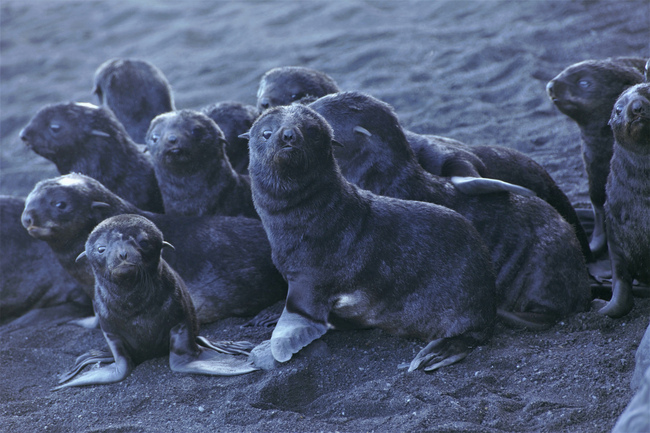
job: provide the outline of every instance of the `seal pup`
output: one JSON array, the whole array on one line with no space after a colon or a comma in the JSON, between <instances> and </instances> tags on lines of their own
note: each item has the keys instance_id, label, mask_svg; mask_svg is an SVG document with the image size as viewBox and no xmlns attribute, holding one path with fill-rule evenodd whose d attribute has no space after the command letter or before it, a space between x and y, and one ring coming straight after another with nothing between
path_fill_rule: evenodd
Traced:
<instances>
[{"instance_id":1,"label":"seal pup","mask_svg":"<svg viewBox=\"0 0 650 433\"><path fill-rule=\"evenodd\" d=\"M92 229L106 218L122 214L138 214L147 217L164 233L166 239L175 245L176 251L165 250L165 259L182 277L188 288L200 323L208 323L232 316L251 316L285 298L287 284L272 263L270 246L260 220L241 217L189 217L158 214L142 211L111 192L95 179L79 174L71 174L39 182L27 197L21 222L31 235L47 242L64 268L87 287L94 288L94 278L87 260L75 261L77 255L81 252Z\"/></svg>"},{"instance_id":2,"label":"seal pup","mask_svg":"<svg viewBox=\"0 0 650 433\"><path fill-rule=\"evenodd\" d=\"M40 110L20 133L20 138L30 149L54 163L61 175L75 172L85 174L98 180L108 188L128 201L145 210L161 213L165 210L151 160L131 139L124 128L111 111L106 108L84 103L60 103L46 106Z\"/></svg>"},{"instance_id":3,"label":"seal pup","mask_svg":"<svg viewBox=\"0 0 650 433\"><path fill-rule=\"evenodd\" d=\"M257 95L257 109L261 112L269 108L281 105L287 105L307 97L319 97L340 91L337 84L330 76L323 72L310 68L295 66L285 66L272 69L266 72L262 77L259 84Z\"/></svg>"},{"instance_id":4,"label":"seal pup","mask_svg":"<svg viewBox=\"0 0 650 433\"><path fill-rule=\"evenodd\" d=\"M225 149L227 144L223 133L214 121L204 114L194 110L183 110L159 115L152 121L146 140L147 149L152 157L155 173L163 198L165 213L177 215L216 215L258 217L251 198L250 182L248 176L237 173L232 167Z\"/></svg>"},{"instance_id":5,"label":"seal pup","mask_svg":"<svg viewBox=\"0 0 650 433\"><path fill-rule=\"evenodd\" d=\"M610 124L615 138L610 171L606 186L607 199L604 206L606 217L607 236L612 272L612 299L598 311L611 317L620 317L626 315L633 307L632 285L635 278L641 283L650 284L650 84L642 83L628 89L615 102L611 115Z\"/></svg>"},{"instance_id":6,"label":"seal pup","mask_svg":"<svg viewBox=\"0 0 650 433\"><path fill-rule=\"evenodd\" d=\"M124 214L109 218L96 226L89 236L84 250L78 257L87 257L95 278L95 293L93 304L103 334L110 349L110 358L106 352L91 351L81 356L71 373L63 374L62 383L56 390L68 387L114 383L124 380L137 365L149 359L169 354L170 369L178 372L223 375L245 374L257 369L247 361L221 354L214 350L197 344L199 326L190 297L182 279L167 263L162 257L162 248L174 246L163 240L162 232L144 216ZM91 370L69 381L86 364L104 362L110 365Z\"/></svg>"},{"instance_id":7,"label":"seal pup","mask_svg":"<svg viewBox=\"0 0 650 433\"><path fill-rule=\"evenodd\" d=\"M415 200L433 203L452 209L467 218L476 228L490 251L496 274L498 315L510 324L537 329L550 326L560 318L588 309L591 298L587 269L572 227L547 203L536 197L526 197L505 192L469 196L459 192L448 180L429 174L419 165L391 106L368 95L356 92L343 92L322 97L309 106L321 114L333 129L334 137L343 146L335 148L334 154L344 177L360 187L377 194L408 200ZM360 134L359 127L366 131Z\"/></svg>"},{"instance_id":8,"label":"seal pup","mask_svg":"<svg viewBox=\"0 0 650 433\"><path fill-rule=\"evenodd\" d=\"M151 120L157 115L175 110L171 87L163 73L154 65L144 60L115 58L105 62L95 71L93 93L97 96L100 105L108 107L123 125L130 136L137 143L143 143Z\"/></svg>"},{"instance_id":9,"label":"seal pup","mask_svg":"<svg viewBox=\"0 0 650 433\"><path fill-rule=\"evenodd\" d=\"M476 145L470 146L450 138L432 135L422 135L405 130L406 137L415 154L420 165L431 174L452 179L457 176L464 177L479 177L487 180L494 179L507 183L504 185L491 183L487 184L478 183L486 193L497 192L501 190L530 196L506 185L515 185L528 189L555 208L565 220L573 226L586 260L591 262L593 258L589 245L589 240L582 225L581 221L569 199L543 167L528 156L519 151L501 146ZM468 194L476 193L472 188L459 189Z\"/></svg>"},{"instance_id":10,"label":"seal pup","mask_svg":"<svg viewBox=\"0 0 650 433\"><path fill-rule=\"evenodd\" d=\"M547 94L558 110L576 122L580 130L582 138L582 155L589 182L589 194L595 218L594 229L590 243L591 250L597 255L607 250L604 204L606 199L606 185L613 145L612 131L608 123L613 105L620 94L627 88L643 81L643 70L646 60L638 58L612 58L603 60L587 60L570 65L548 83L546 87Z\"/></svg>"},{"instance_id":11,"label":"seal pup","mask_svg":"<svg viewBox=\"0 0 650 433\"><path fill-rule=\"evenodd\" d=\"M359 189L341 176L332 153L332 131L326 121L312 109L301 105L274 107L262 114L248 134L251 160L249 168L254 200L271 245L274 263L290 284L286 304L270 340L270 350L275 361L286 362L295 353L324 334L328 328L379 328L396 335L419 338L430 342L411 363L410 369L434 370L463 359L475 345L485 342L491 333L495 316L494 293L494 276L488 253L475 229L460 215L448 209L430 204L382 197Z\"/></svg>"},{"instance_id":12,"label":"seal pup","mask_svg":"<svg viewBox=\"0 0 650 433\"><path fill-rule=\"evenodd\" d=\"M23 197L0 196L0 238L2 245L2 254L0 254L0 320L4 322L21 317L23 324L32 325L44 317L37 310L68 304L70 308L86 315L92 311L89 298L78 283L67 273L57 261L52 251L47 244L28 235L21 225L21 216L26 201ZM56 310L64 316L67 311ZM25 318L26 313L31 317Z\"/></svg>"},{"instance_id":13,"label":"seal pup","mask_svg":"<svg viewBox=\"0 0 650 433\"><path fill-rule=\"evenodd\" d=\"M239 173L247 175L249 160L248 141L238 136L250 130L254 122L259 116L259 112L255 106L247 105L233 101L224 101L204 107L200 111L212 119L219 127L223 131L226 142L226 152L233 168Z\"/></svg>"}]
</instances>

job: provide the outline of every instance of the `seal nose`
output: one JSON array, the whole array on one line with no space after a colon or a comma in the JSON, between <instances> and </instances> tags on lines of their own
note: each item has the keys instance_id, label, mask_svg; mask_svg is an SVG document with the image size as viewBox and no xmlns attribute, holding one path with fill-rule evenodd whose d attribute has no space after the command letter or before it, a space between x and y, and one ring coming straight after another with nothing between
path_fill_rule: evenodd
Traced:
<instances>
[{"instance_id":1,"label":"seal nose","mask_svg":"<svg viewBox=\"0 0 650 433\"><path fill-rule=\"evenodd\" d=\"M126 260L128 257L128 255L126 251L123 250L118 253L118 257L122 260Z\"/></svg>"},{"instance_id":2,"label":"seal nose","mask_svg":"<svg viewBox=\"0 0 650 433\"><path fill-rule=\"evenodd\" d=\"M178 142L178 138L175 134L171 134L167 137L167 141L171 144L176 144Z\"/></svg>"},{"instance_id":3,"label":"seal nose","mask_svg":"<svg viewBox=\"0 0 650 433\"><path fill-rule=\"evenodd\" d=\"M553 98L554 96L554 81L549 81L546 86L546 91L549 97Z\"/></svg>"},{"instance_id":4,"label":"seal nose","mask_svg":"<svg viewBox=\"0 0 650 433\"><path fill-rule=\"evenodd\" d=\"M644 112L644 106L643 102L639 99L634 99L630 104L630 113L636 116L642 115Z\"/></svg>"},{"instance_id":5,"label":"seal nose","mask_svg":"<svg viewBox=\"0 0 650 433\"><path fill-rule=\"evenodd\" d=\"M24 211L21 217L21 222L24 227L27 228L31 227L33 224L33 217L31 213L26 210L27 211Z\"/></svg>"},{"instance_id":6,"label":"seal nose","mask_svg":"<svg viewBox=\"0 0 650 433\"><path fill-rule=\"evenodd\" d=\"M261 98L259 102L260 107L265 110L266 108L267 110L270 106L270 100L267 98Z\"/></svg>"},{"instance_id":7,"label":"seal nose","mask_svg":"<svg viewBox=\"0 0 650 433\"><path fill-rule=\"evenodd\" d=\"M20 139L23 141L27 141L27 139L26 128L22 128L19 134Z\"/></svg>"},{"instance_id":8,"label":"seal nose","mask_svg":"<svg viewBox=\"0 0 650 433\"><path fill-rule=\"evenodd\" d=\"M285 129L283 132L282 138L284 142L289 143L294 142L295 140L295 131L294 133L293 129L287 128L289 129Z\"/></svg>"}]
</instances>

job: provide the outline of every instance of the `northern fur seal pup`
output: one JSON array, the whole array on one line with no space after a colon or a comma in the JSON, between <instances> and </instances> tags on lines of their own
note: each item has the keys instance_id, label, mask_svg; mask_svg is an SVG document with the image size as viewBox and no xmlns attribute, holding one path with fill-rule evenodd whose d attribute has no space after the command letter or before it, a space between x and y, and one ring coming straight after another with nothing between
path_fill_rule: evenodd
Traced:
<instances>
[{"instance_id":1,"label":"northern fur seal pup","mask_svg":"<svg viewBox=\"0 0 650 433\"><path fill-rule=\"evenodd\" d=\"M310 108L300 105L273 108L261 115L249 133L251 155L250 170L254 200L271 244L274 263L289 282L289 291L285 307L273 332L270 343L272 356L279 362L288 361L294 353L321 336L330 328L379 328L396 335L415 337L431 342L412 362L411 369L433 370L463 359L475 345L486 341L491 333L495 313L494 298L494 276L488 253L477 232L463 217L448 209L430 204L381 197L360 189L346 181L340 174L332 153L332 132L326 121Z\"/></svg>"},{"instance_id":2,"label":"northern fur seal pup","mask_svg":"<svg viewBox=\"0 0 650 433\"><path fill-rule=\"evenodd\" d=\"M33 236L46 241L54 251L61 264L80 281L94 288L94 278L86 260L75 261L76 255L83 251L85 242L93 228L106 218L121 214L140 214L153 221L164 234L166 239L175 245L176 251L165 251L165 259L181 276L187 285L200 321L206 323L234 316L251 316L282 299L286 294L286 283L272 263L271 249L260 221L242 217L189 217L154 214L142 211L114 194L94 179L76 173L39 182L27 198L21 222Z\"/></svg>"},{"instance_id":3,"label":"northern fur seal pup","mask_svg":"<svg viewBox=\"0 0 650 433\"><path fill-rule=\"evenodd\" d=\"M62 267L57 261L52 251L47 244L28 235L21 225L21 216L25 203L25 198L0 196L0 240L2 244L2 254L0 254L0 320L7 321L37 309L68 304L86 314L92 311L89 298L79 285Z\"/></svg>"},{"instance_id":4,"label":"northern fur seal pup","mask_svg":"<svg viewBox=\"0 0 650 433\"><path fill-rule=\"evenodd\" d=\"M643 70L646 60L638 58L616 58L601 60L587 60L569 66L549 82L546 88L549 98L560 111L576 122L580 129L582 140L582 155L589 182L589 194L595 216L595 225L590 244L591 250L596 254L606 251L607 243L604 221L605 221L604 205L606 198L605 188L612 154L613 140L611 129L608 124L613 105L620 94L627 88L643 81Z\"/></svg>"},{"instance_id":5,"label":"northern fur seal pup","mask_svg":"<svg viewBox=\"0 0 650 433\"><path fill-rule=\"evenodd\" d=\"M91 233L80 256L86 256L90 264L95 278L95 294L93 304L103 333L111 353L93 351L81 356L71 373L63 374L62 383L77 374L84 365L100 362L107 362L111 365L89 371L55 388L114 383L124 380L131 372L135 366L149 359L169 354L170 369L178 372L223 375L245 374L257 370L249 362L219 353L211 348L199 346L197 342L199 326L190 297L182 279L167 263L162 257L162 247L173 247L163 239L162 232L150 221L143 216L126 214L109 218L98 225Z\"/></svg>"},{"instance_id":6,"label":"northern fur seal pup","mask_svg":"<svg viewBox=\"0 0 650 433\"><path fill-rule=\"evenodd\" d=\"M254 122L259 116L259 112L256 107L232 101L225 101L204 107L200 111L212 119L219 127L223 132L227 143L226 148L226 152L233 168L239 173L248 174L249 154L247 140L238 136L250 130Z\"/></svg>"},{"instance_id":7,"label":"northern fur seal pup","mask_svg":"<svg viewBox=\"0 0 650 433\"><path fill-rule=\"evenodd\" d=\"M152 122L146 138L146 146L152 157L155 172L162 195L166 213L178 215L216 215L258 217L251 198L250 182L248 176L237 173L232 167L225 150L227 143L221 130L214 121L204 114L194 110L182 110L157 116Z\"/></svg>"},{"instance_id":8,"label":"northern fur seal pup","mask_svg":"<svg viewBox=\"0 0 650 433\"><path fill-rule=\"evenodd\" d=\"M128 201L145 210L162 213L164 209L161 195L150 158L132 141L124 128L111 111L106 108L84 103L60 103L47 106L41 109L20 133L20 137L30 149L54 163L61 174L76 172L95 178L112 191Z\"/></svg>"},{"instance_id":9,"label":"northern fur seal pup","mask_svg":"<svg viewBox=\"0 0 650 433\"><path fill-rule=\"evenodd\" d=\"M612 299L598 311L611 317L619 317L628 313L633 307L632 283L635 278L642 283L650 284L650 84L646 83L637 85L625 91L615 102L611 116L610 124L615 138L610 172L606 187L607 197L605 204L608 243L612 272Z\"/></svg>"},{"instance_id":10,"label":"northern fur seal pup","mask_svg":"<svg viewBox=\"0 0 650 433\"><path fill-rule=\"evenodd\" d=\"M97 97L101 105L108 107L123 125L130 136L137 143L144 143L145 136L151 121L157 115L174 110L174 103L171 88L164 74L152 64L144 60L115 58L105 62L95 71L93 92Z\"/></svg>"},{"instance_id":11,"label":"northern fur seal pup","mask_svg":"<svg viewBox=\"0 0 650 433\"><path fill-rule=\"evenodd\" d=\"M573 226L585 257L587 261L592 261L592 256L587 235L575 210L568 198L544 168L528 156L516 150L500 146L477 145L469 146L454 139L432 135L421 135L408 131L404 131L407 139L414 151L419 164L427 171L433 175L452 178L456 176L495 179L531 190L540 198L555 208L565 220ZM499 189L517 193L516 189L507 188L496 184L492 190L496 193ZM490 192L489 184L486 191Z\"/></svg>"},{"instance_id":12,"label":"northern fur seal pup","mask_svg":"<svg viewBox=\"0 0 650 433\"><path fill-rule=\"evenodd\" d=\"M319 97L339 91L338 85L330 76L323 72L309 68L293 66L287 66L270 69L262 77L258 88L257 97L257 107L260 112L272 107L283 105L287 105L306 97Z\"/></svg>"},{"instance_id":13,"label":"northern fur seal pup","mask_svg":"<svg viewBox=\"0 0 650 433\"><path fill-rule=\"evenodd\" d=\"M547 203L536 197L525 197L507 192L478 195L466 195L457 191L448 180L431 175L419 165L391 106L372 97L358 92L343 92L320 98L310 106L327 120L333 129L335 139L342 144L334 153L343 175L349 181L374 193L402 199L429 202L450 208L467 218L477 228L490 252L497 277L496 281L498 314L509 323L534 328L547 327L562 317L588 309L591 298L587 269L572 227ZM365 132L359 133L357 128L362 128Z\"/></svg>"}]
</instances>

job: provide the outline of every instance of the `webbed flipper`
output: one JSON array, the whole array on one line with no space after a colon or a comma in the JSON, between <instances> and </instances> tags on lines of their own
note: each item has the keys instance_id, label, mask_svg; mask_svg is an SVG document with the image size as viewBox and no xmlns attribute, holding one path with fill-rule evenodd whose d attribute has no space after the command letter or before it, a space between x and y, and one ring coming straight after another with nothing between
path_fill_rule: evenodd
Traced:
<instances>
[{"instance_id":1,"label":"webbed flipper","mask_svg":"<svg viewBox=\"0 0 650 433\"><path fill-rule=\"evenodd\" d=\"M113 356L114 362L106 366L86 372L66 383L64 383L52 389L54 391L68 387L115 383L123 380L130 374L133 369L133 364L125 348L123 343L116 335L104 332L104 335Z\"/></svg>"},{"instance_id":2,"label":"webbed flipper","mask_svg":"<svg viewBox=\"0 0 650 433\"><path fill-rule=\"evenodd\" d=\"M114 359L111 353L108 349L93 349L79 356L75 361L75 363L71 369L59 376L59 383L65 382L80 373L83 368L89 365L98 363L103 364L113 363Z\"/></svg>"},{"instance_id":3,"label":"webbed flipper","mask_svg":"<svg viewBox=\"0 0 650 433\"><path fill-rule=\"evenodd\" d=\"M471 177L451 176L450 181L455 187L458 190L464 194L471 195L478 195L502 192L509 192L528 197L536 196L535 192L525 187L513 184L496 179L476 177Z\"/></svg>"},{"instance_id":4,"label":"webbed flipper","mask_svg":"<svg viewBox=\"0 0 650 433\"><path fill-rule=\"evenodd\" d=\"M184 373L229 376L245 374L258 370L246 357L240 357L223 353L221 351L229 351L248 355L250 348L255 347L249 342L227 342L213 343L203 337L196 338L203 345L197 345L193 335L186 324L178 324L170 332L170 346L169 363L172 371Z\"/></svg>"},{"instance_id":5,"label":"webbed flipper","mask_svg":"<svg viewBox=\"0 0 650 433\"><path fill-rule=\"evenodd\" d=\"M453 364L460 361L466 357L472 349L474 345L469 342L475 340L460 336L437 339L432 341L416 355L409 367L409 372L419 369L426 371L433 371L441 367Z\"/></svg>"},{"instance_id":6,"label":"webbed flipper","mask_svg":"<svg viewBox=\"0 0 650 433\"><path fill-rule=\"evenodd\" d=\"M271 350L274 358L280 362L285 362L291 359L292 355L326 333L328 327L323 323L317 322L299 314L290 312L285 307L272 334L271 341Z\"/></svg>"},{"instance_id":7,"label":"webbed flipper","mask_svg":"<svg viewBox=\"0 0 650 433\"><path fill-rule=\"evenodd\" d=\"M276 325L279 319L280 315L276 313L272 312L270 313L261 313L257 315L247 322L240 326L245 327L271 327Z\"/></svg>"}]
</instances>

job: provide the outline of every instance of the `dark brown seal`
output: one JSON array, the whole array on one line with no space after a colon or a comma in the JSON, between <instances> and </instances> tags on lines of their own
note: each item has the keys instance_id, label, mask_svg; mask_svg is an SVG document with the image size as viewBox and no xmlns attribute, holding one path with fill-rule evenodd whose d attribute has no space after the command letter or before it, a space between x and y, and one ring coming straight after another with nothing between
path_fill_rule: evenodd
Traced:
<instances>
[{"instance_id":1,"label":"dark brown seal","mask_svg":"<svg viewBox=\"0 0 650 433\"><path fill-rule=\"evenodd\" d=\"M40 110L20 133L20 137L30 149L54 163L61 174L67 174L73 172L85 174L98 180L113 192L142 209L154 212L164 212L163 204L150 157L132 141L122 125L108 109L85 103L61 103L46 106Z\"/></svg>"},{"instance_id":2,"label":"dark brown seal","mask_svg":"<svg viewBox=\"0 0 650 433\"><path fill-rule=\"evenodd\" d=\"M643 81L643 70L646 60L638 58L615 58L602 60L586 60L569 66L548 83L546 89L549 97L559 110L578 124L582 137L582 155L589 182L589 194L595 216L595 225L590 244L592 250L596 255L606 250L607 243L604 222L605 218L603 206L606 199L605 187L608 175L613 145L613 136L608 123L613 105L620 94L627 88Z\"/></svg>"},{"instance_id":3,"label":"dark brown seal","mask_svg":"<svg viewBox=\"0 0 650 433\"><path fill-rule=\"evenodd\" d=\"M536 197L525 197L505 192L488 194L468 195L459 192L447 179L431 175L420 166L391 106L368 95L356 92L343 92L320 98L310 106L327 120L333 129L335 139L343 145L333 152L346 179L371 192L401 199L424 201L448 207L466 217L477 229L491 253L497 277L496 281L498 310L500 316L510 323L535 328L548 327L564 316L589 309L590 295L588 275L578 242L571 226L547 203Z\"/></svg>"},{"instance_id":4,"label":"dark brown seal","mask_svg":"<svg viewBox=\"0 0 650 433\"><path fill-rule=\"evenodd\" d=\"M224 101L204 107L200 111L212 119L219 127L223 132L227 142L226 147L226 152L233 168L239 173L248 174L249 154L247 140L238 136L249 131L252 125L259 115L259 112L256 107L232 101Z\"/></svg>"},{"instance_id":5,"label":"dark brown seal","mask_svg":"<svg viewBox=\"0 0 650 433\"><path fill-rule=\"evenodd\" d=\"M248 176L237 173L232 167L225 149L227 144L223 133L214 121L204 114L194 110L182 110L157 116L152 122L147 135L146 146L152 157L155 172L162 195L166 213L177 215L216 215L258 217L251 198L250 182Z\"/></svg>"},{"instance_id":6,"label":"dark brown seal","mask_svg":"<svg viewBox=\"0 0 650 433\"><path fill-rule=\"evenodd\" d=\"M100 104L109 108L123 125L130 136L137 143L144 143L145 136L151 121L157 115L174 110L174 103L171 88L164 74L155 66L147 61L136 59L124 59L116 58L105 62L95 71L93 93L97 96Z\"/></svg>"},{"instance_id":7,"label":"dark brown seal","mask_svg":"<svg viewBox=\"0 0 650 433\"><path fill-rule=\"evenodd\" d=\"M57 261L52 251L47 244L28 235L21 225L21 216L25 203L25 198L0 196L0 239L2 246L2 254L0 254L0 321L5 322L30 313L30 317L23 316L21 322L30 325L41 318L37 311L38 309L67 305L83 314L90 314L92 310L90 299L82 289L79 283L68 274ZM56 313L64 313L58 309Z\"/></svg>"},{"instance_id":8,"label":"dark brown seal","mask_svg":"<svg viewBox=\"0 0 650 433\"><path fill-rule=\"evenodd\" d=\"M264 74L260 81L257 94L257 107L260 112L272 107L283 105L287 105L304 98L319 97L339 91L338 85L330 76L323 72L309 68L294 66L285 66L271 69Z\"/></svg>"},{"instance_id":9,"label":"dark brown seal","mask_svg":"<svg viewBox=\"0 0 650 433\"><path fill-rule=\"evenodd\" d=\"M276 361L285 362L306 345L323 335L329 327L343 328L376 327L396 335L414 337L431 342L412 362L411 369L433 370L463 359L474 345L485 342L490 335L495 314L494 297L494 276L488 253L478 234L468 221L453 211L432 204L381 197L360 189L346 181L340 174L332 153L332 132L326 121L312 109L301 105L271 108L257 120L250 132L250 171L255 203L271 244L274 262L290 284L285 308L271 337L270 350Z\"/></svg>"},{"instance_id":10,"label":"dark brown seal","mask_svg":"<svg viewBox=\"0 0 650 433\"><path fill-rule=\"evenodd\" d=\"M197 341L199 327L190 296L181 277L171 268L161 256L163 247L174 247L163 239L162 232L150 221L143 216L126 214L109 218L98 225L90 234L80 257L86 257L92 268L95 279L94 309L99 319L100 326L110 350L110 354L104 351L91 351L81 356L71 371L63 375L61 382L66 382L56 388L114 383L124 380L136 366L146 360L169 354L170 368L176 372L224 375L242 374L256 371L255 367L243 360L221 354L208 347L198 346ZM86 365L97 362L110 364L98 369L93 369L69 381Z\"/></svg>"},{"instance_id":11,"label":"dark brown seal","mask_svg":"<svg viewBox=\"0 0 650 433\"><path fill-rule=\"evenodd\" d=\"M628 313L633 307L632 284L634 279L646 284L650 284L650 84L644 83L628 89L618 98L613 107L610 124L615 138L610 172L606 187L607 197L605 204L608 243L612 272L612 299L598 311L612 317L619 317Z\"/></svg>"},{"instance_id":12,"label":"dark brown seal","mask_svg":"<svg viewBox=\"0 0 650 433\"><path fill-rule=\"evenodd\" d=\"M39 182L27 198L21 221L32 236L45 240L54 251L60 263L79 280L93 287L94 281L91 269L85 260L75 261L76 255L83 251L86 239L94 227L106 218L126 213L143 215L155 223L175 246L177 251L165 251L165 259L181 276L187 285L200 321L206 323L234 316L251 316L285 297L286 284L272 263L270 246L259 220L241 217L189 217L154 214L142 211L114 194L94 179L76 173Z\"/></svg>"}]
</instances>

